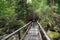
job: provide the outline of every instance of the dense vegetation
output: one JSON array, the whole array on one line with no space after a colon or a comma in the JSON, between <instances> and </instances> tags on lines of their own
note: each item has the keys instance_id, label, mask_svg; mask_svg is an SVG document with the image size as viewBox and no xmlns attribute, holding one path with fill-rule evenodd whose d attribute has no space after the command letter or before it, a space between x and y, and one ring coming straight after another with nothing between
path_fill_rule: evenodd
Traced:
<instances>
[{"instance_id":1,"label":"dense vegetation","mask_svg":"<svg viewBox=\"0 0 60 40\"><path fill-rule=\"evenodd\" d=\"M30 21L29 20L32 18L33 15L37 16L39 19L41 23L42 26L44 27L45 30L46 30L49 35L52 38L52 40L55 40L55 39L58 40L58 38L60 38L60 0L0 0L0 35L3 35L7 33L10 33L12 32L18 28L22 26L25 24ZM12 30L13 30L13 31ZM5 31L5 32L4 32ZM11 31L11 32L10 31Z\"/></svg>"}]
</instances>

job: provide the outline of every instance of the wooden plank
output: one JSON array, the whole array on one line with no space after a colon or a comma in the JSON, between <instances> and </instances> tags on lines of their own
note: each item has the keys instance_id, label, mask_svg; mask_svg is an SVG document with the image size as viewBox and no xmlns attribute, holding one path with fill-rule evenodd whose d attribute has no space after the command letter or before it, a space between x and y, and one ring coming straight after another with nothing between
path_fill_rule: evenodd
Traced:
<instances>
[{"instance_id":1,"label":"wooden plank","mask_svg":"<svg viewBox=\"0 0 60 40\"><path fill-rule=\"evenodd\" d=\"M25 40L42 40L41 35L39 33L38 25L34 25L36 26L34 28L33 25L32 26L28 33L24 39Z\"/></svg>"}]
</instances>

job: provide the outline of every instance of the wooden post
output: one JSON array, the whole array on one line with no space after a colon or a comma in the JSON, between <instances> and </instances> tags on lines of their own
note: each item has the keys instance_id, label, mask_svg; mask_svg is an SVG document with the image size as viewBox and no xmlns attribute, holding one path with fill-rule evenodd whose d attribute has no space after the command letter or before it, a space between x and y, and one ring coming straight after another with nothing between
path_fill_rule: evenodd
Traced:
<instances>
[{"instance_id":1,"label":"wooden post","mask_svg":"<svg viewBox=\"0 0 60 40\"><path fill-rule=\"evenodd\" d=\"M18 32L18 36L19 40L21 39L20 32L19 30Z\"/></svg>"}]
</instances>

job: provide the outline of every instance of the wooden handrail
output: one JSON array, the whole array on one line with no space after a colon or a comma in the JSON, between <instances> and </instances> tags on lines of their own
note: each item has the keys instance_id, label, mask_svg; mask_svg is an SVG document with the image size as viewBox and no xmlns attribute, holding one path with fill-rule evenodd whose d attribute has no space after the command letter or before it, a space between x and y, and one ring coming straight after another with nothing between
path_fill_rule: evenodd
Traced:
<instances>
[{"instance_id":1,"label":"wooden handrail","mask_svg":"<svg viewBox=\"0 0 60 40\"><path fill-rule=\"evenodd\" d=\"M28 23L22 27L18 29L12 33L3 38L2 40L6 40L18 32L22 29L29 25L30 24L32 23L30 22Z\"/></svg>"},{"instance_id":2,"label":"wooden handrail","mask_svg":"<svg viewBox=\"0 0 60 40\"><path fill-rule=\"evenodd\" d=\"M24 38L28 33L29 29L30 31L31 25L32 24L30 24L26 31L20 40L24 40Z\"/></svg>"},{"instance_id":3,"label":"wooden handrail","mask_svg":"<svg viewBox=\"0 0 60 40\"><path fill-rule=\"evenodd\" d=\"M47 40L51 40L47 33L46 32L38 21L37 22L40 28L44 34Z\"/></svg>"}]
</instances>

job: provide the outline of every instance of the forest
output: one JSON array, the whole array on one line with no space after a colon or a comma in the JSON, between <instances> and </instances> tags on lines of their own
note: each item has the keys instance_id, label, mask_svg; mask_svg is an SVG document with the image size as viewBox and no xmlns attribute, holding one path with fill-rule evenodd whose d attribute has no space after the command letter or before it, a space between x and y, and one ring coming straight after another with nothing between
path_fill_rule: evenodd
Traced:
<instances>
[{"instance_id":1,"label":"forest","mask_svg":"<svg viewBox=\"0 0 60 40\"><path fill-rule=\"evenodd\" d=\"M38 17L38 19L41 24L49 36L52 40L56 40L60 39L60 0L0 0L0 36L2 36L6 34L10 34L11 33L22 26L29 22L33 15L36 15L34 16ZM24 29L22 31L24 34Z\"/></svg>"}]
</instances>

